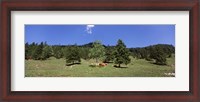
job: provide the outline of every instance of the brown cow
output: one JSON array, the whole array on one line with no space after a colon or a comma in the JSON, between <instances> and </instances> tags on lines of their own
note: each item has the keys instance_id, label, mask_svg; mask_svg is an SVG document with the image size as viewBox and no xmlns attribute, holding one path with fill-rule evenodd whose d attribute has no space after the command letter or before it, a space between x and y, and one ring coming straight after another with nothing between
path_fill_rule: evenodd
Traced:
<instances>
[{"instance_id":1,"label":"brown cow","mask_svg":"<svg viewBox=\"0 0 200 102\"><path fill-rule=\"evenodd\" d=\"M107 63L99 63L99 66L102 67L107 66Z\"/></svg>"},{"instance_id":2,"label":"brown cow","mask_svg":"<svg viewBox=\"0 0 200 102\"><path fill-rule=\"evenodd\" d=\"M33 57L29 56L24 59L28 60L31 60L32 58Z\"/></svg>"}]
</instances>

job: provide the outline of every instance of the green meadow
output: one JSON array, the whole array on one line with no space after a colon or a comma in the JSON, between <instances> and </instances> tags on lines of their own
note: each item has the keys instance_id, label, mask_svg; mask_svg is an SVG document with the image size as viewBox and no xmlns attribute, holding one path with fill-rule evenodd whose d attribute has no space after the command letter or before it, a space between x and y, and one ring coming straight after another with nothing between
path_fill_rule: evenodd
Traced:
<instances>
[{"instance_id":1,"label":"green meadow","mask_svg":"<svg viewBox=\"0 0 200 102\"><path fill-rule=\"evenodd\" d=\"M64 58L56 59L55 57L51 57L46 60L35 60L29 59L31 60L25 60L25 77L173 77L175 76L169 73L175 73L175 57L173 56L169 58L167 58L167 65L160 65L154 64L154 61L148 61L144 59L138 59L131 57L131 62L127 65L123 65L123 63L121 68L118 68L114 67L115 63L108 63L108 65L103 67L91 67L90 65L96 61L93 60L87 60L81 59L81 63L70 66L66 66L66 62Z\"/></svg>"}]
</instances>

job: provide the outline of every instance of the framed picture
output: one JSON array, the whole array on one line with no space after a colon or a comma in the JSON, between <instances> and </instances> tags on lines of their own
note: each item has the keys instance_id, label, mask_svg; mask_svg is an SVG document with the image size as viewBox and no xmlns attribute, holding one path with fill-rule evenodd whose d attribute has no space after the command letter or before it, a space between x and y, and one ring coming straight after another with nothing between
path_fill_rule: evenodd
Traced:
<instances>
[{"instance_id":1,"label":"framed picture","mask_svg":"<svg viewBox=\"0 0 200 102\"><path fill-rule=\"evenodd\" d=\"M36 1L30 0L26 1L22 0L6 0L1 2L1 80L0 78L1 86L1 101L114 101L118 102L127 101L142 101L146 102L153 101L167 101L196 102L200 101L199 74L199 0L170 0L166 1L162 0L90 0L56 0L44 0Z\"/></svg>"}]
</instances>

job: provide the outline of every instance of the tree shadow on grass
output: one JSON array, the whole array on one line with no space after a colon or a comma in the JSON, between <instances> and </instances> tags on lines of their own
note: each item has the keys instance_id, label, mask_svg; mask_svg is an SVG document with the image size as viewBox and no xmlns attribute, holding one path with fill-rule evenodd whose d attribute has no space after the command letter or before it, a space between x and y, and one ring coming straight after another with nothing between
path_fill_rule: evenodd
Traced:
<instances>
[{"instance_id":1,"label":"tree shadow on grass","mask_svg":"<svg viewBox=\"0 0 200 102\"><path fill-rule=\"evenodd\" d=\"M77 63L71 63L65 65L67 66L78 65L82 64L79 62L75 62Z\"/></svg>"},{"instance_id":2,"label":"tree shadow on grass","mask_svg":"<svg viewBox=\"0 0 200 102\"><path fill-rule=\"evenodd\" d=\"M102 68L106 66L93 65L89 65L89 67L96 68L94 67L98 68Z\"/></svg>"},{"instance_id":3,"label":"tree shadow on grass","mask_svg":"<svg viewBox=\"0 0 200 102\"><path fill-rule=\"evenodd\" d=\"M113 63L113 61L105 61L102 63Z\"/></svg>"},{"instance_id":4,"label":"tree shadow on grass","mask_svg":"<svg viewBox=\"0 0 200 102\"><path fill-rule=\"evenodd\" d=\"M155 65L166 66L168 65L166 64L161 64L154 62L148 62Z\"/></svg>"},{"instance_id":5,"label":"tree shadow on grass","mask_svg":"<svg viewBox=\"0 0 200 102\"><path fill-rule=\"evenodd\" d=\"M97 67L97 65L89 65L89 67Z\"/></svg>"},{"instance_id":6,"label":"tree shadow on grass","mask_svg":"<svg viewBox=\"0 0 200 102\"><path fill-rule=\"evenodd\" d=\"M129 68L126 66L120 66L120 67L116 65L115 65L112 67L119 68Z\"/></svg>"}]
</instances>

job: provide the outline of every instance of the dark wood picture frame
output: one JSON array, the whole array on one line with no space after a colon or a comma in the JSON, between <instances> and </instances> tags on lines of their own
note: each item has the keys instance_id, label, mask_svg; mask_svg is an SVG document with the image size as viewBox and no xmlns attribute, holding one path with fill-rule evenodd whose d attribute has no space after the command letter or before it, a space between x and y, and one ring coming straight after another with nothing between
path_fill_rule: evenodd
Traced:
<instances>
[{"instance_id":1,"label":"dark wood picture frame","mask_svg":"<svg viewBox=\"0 0 200 102\"><path fill-rule=\"evenodd\" d=\"M1 3L1 14L0 18L1 22L0 27L0 61L0 102L28 101L35 102L41 101L39 102L56 101L54 102L63 101L93 101L97 101L101 102L105 101L120 102L128 101L141 102L200 102L200 82L199 55L199 51L200 25L199 21L200 15L199 10L200 0L2 0ZM190 29L190 63L190 91L145 91L91 91L42 91L16 91L18 92L11 91L11 49L11 11L98 11L116 11L189 11L190 17L189 23Z\"/></svg>"}]
</instances>

